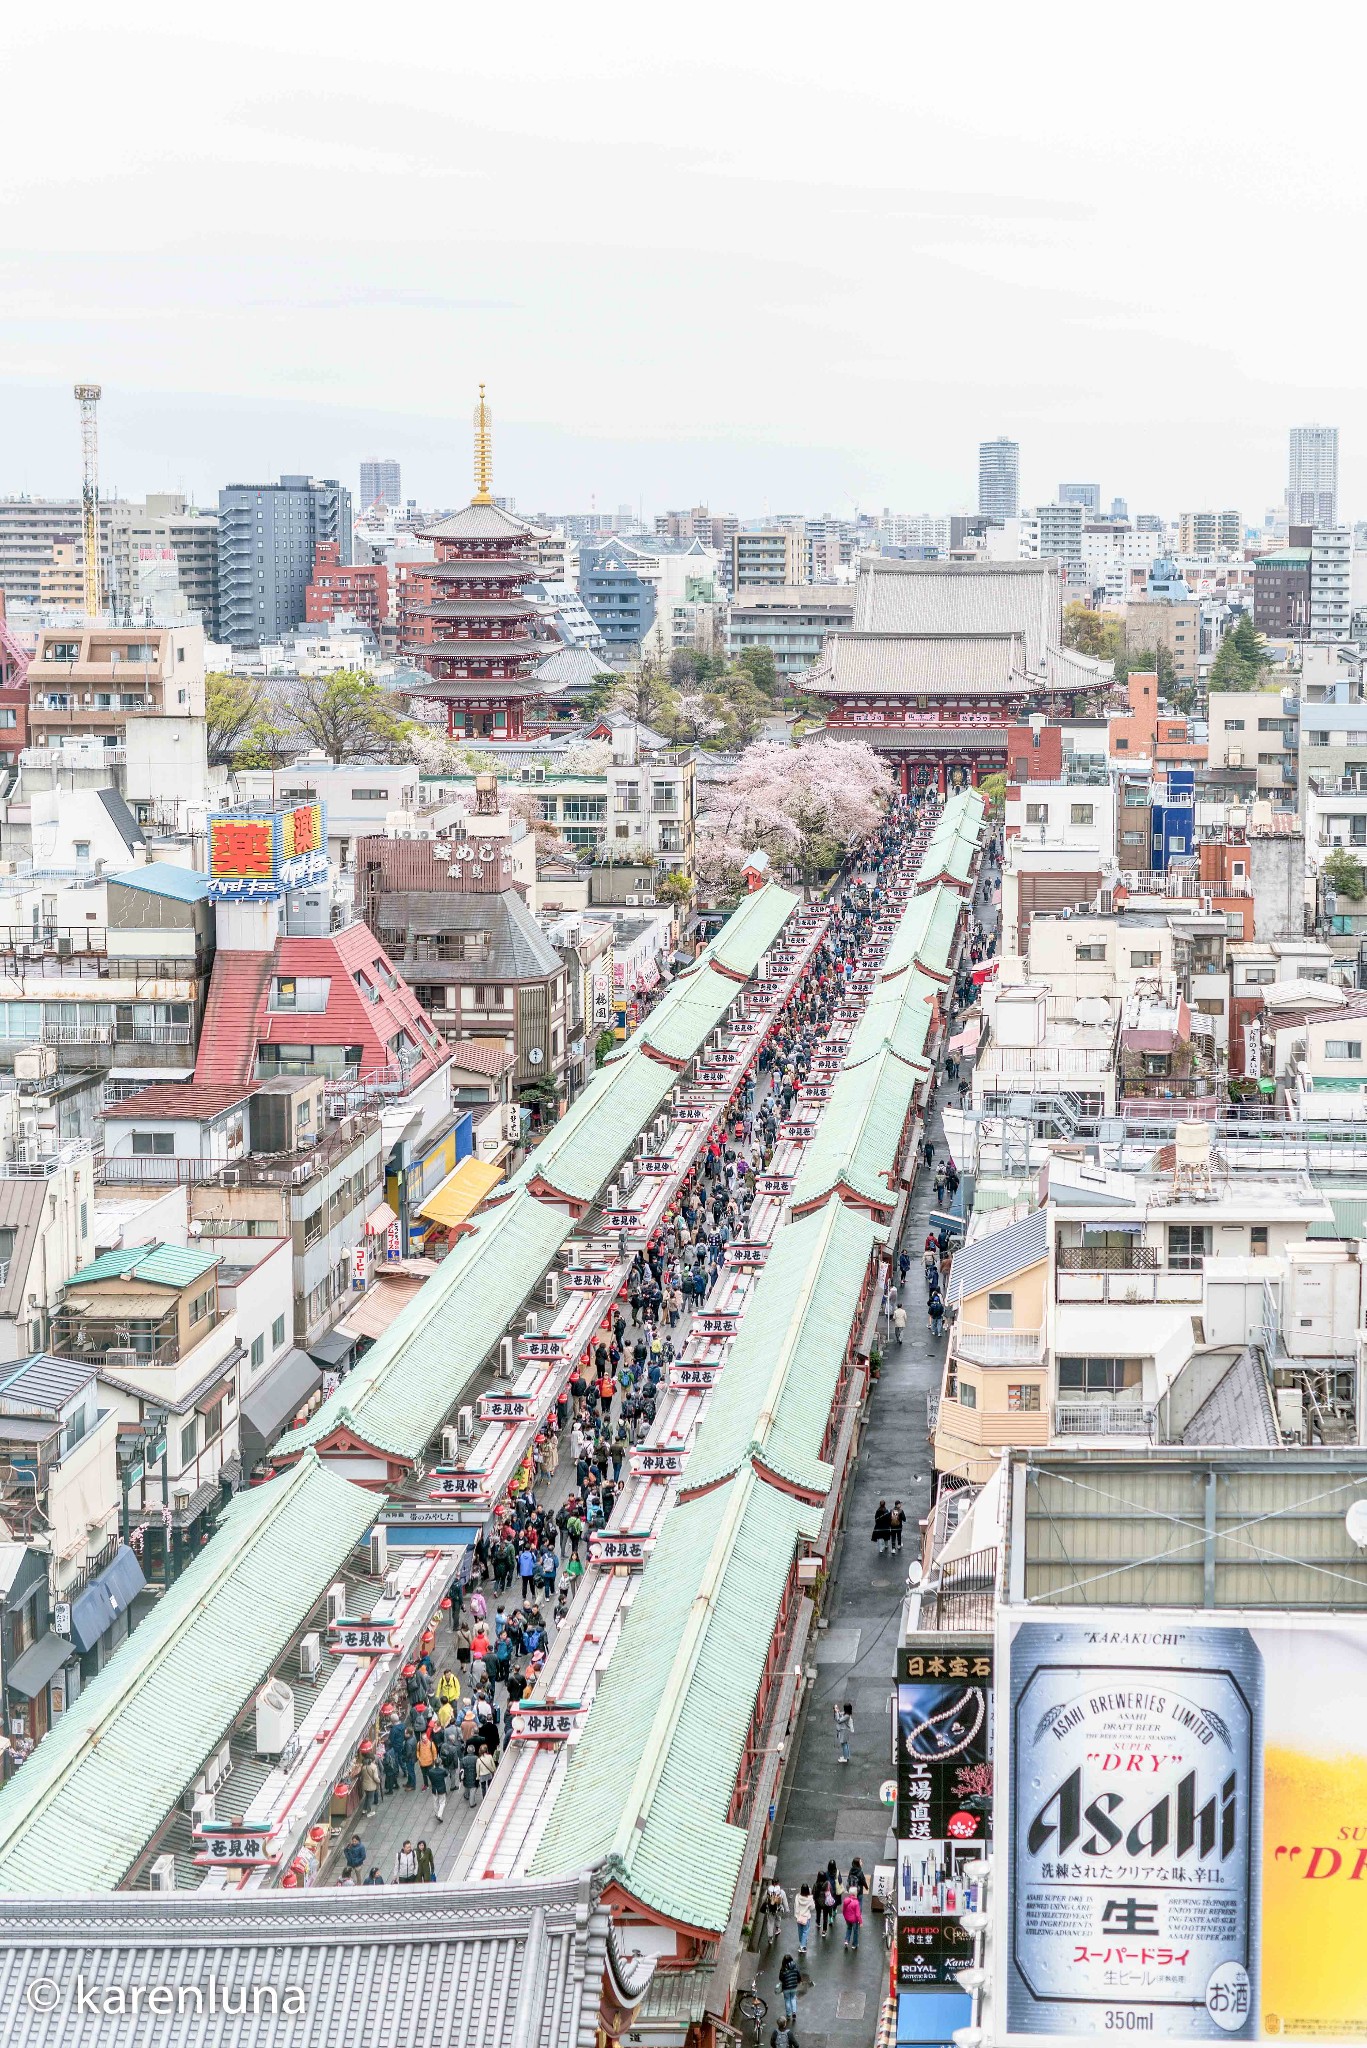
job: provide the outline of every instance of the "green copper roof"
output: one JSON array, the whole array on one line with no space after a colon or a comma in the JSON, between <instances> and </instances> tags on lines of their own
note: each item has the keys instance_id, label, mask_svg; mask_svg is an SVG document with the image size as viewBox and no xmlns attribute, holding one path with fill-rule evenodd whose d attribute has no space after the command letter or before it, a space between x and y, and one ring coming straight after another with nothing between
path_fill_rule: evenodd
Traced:
<instances>
[{"instance_id":1,"label":"green copper roof","mask_svg":"<svg viewBox=\"0 0 1367 2048\"><path fill-rule=\"evenodd\" d=\"M310 1456L283 1477L235 1495L212 1538L61 1716L0 1795L0 1895L113 1891L250 1701L377 1515L377 1497L326 1471Z\"/></svg>"},{"instance_id":2,"label":"green copper roof","mask_svg":"<svg viewBox=\"0 0 1367 2048\"><path fill-rule=\"evenodd\" d=\"M610 1058L615 1064L628 1057L634 1049L646 1043L669 1059L687 1059L696 1055L709 1033L723 1021L742 991L742 984L718 972L708 960L697 964L676 980L632 1039Z\"/></svg>"},{"instance_id":3,"label":"green copper roof","mask_svg":"<svg viewBox=\"0 0 1367 2048\"><path fill-rule=\"evenodd\" d=\"M867 1214L833 1198L822 1210L779 1229L691 1450L682 1484L691 1491L733 1475L751 1458L798 1487L825 1494L833 1473L820 1454L873 1246L886 1235Z\"/></svg>"},{"instance_id":4,"label":"green copper roof","mask_svg":"<svg viewBox=\"0 0 1367 2048\"><path fill-rule=\"evenodd\" d=\"M692 1927L720 1933L730 1918L746 1835L746 1817L737 1824L728 1817L780 1605L799 1538L817 1535L821 1514L747 1472L696 1500L678 1504L666 1519L575 1749L532 1865L533 1877L581 1870L601 1863L642 1905Z\"/></svg>"},{"instance_id":5,"label":"green copper roof","mask_svg":"<svg viewBox=\"0 0 1367 2048\"><path fill-rule=\"evenodd\" d=\"M921 1075L888 1048L854 1068L841 1071L814 1136L806 1146L791 1198L795 1209L824 1198L840 1185L886 1208L897 1198L889 1177L895 1172L904 1126Z\"/></svg>"},{"instance_id":6,"label":"green copper roof","mask_svg":"<svg viewBox=\"0 0 1367 2048\"><path fill-rule=\"evenodd\" d=\"M941 986L913 966L896 972L875 987L863 1014L846 1044L843 1067L853 1068L889 1044L903 1059L919 1062L923 1071L929 1067L924 1051L931 1027L934 999L941 993Z\"/></svg>"},{"instance_id":7,"label":"green copper roof","mask_svg":"<svg viewBox=\"0 0 1367 2048\"><path fill-rule=\"evenodd\" d=\"M163 1244L144 1244L111 1251L102 1255L66 1282L68 1289L75 1289L93 1282L113 1278L125 1278L148 1284L177 1288L185 1287L218 1265L218 1257L197 1249Z\"/></svg>"},{"instance_id":8,"label":"green copper roof","mask_svg":"<svg viewBox=\"0 0 1367 2048\"><path fill-rule=\"evenodd\" d=\"M344 1422L365 1442L398 1457L416 1459L467 1390L482 1363L574 1227L565 1212L521 1193L480 1213L476 1227L459 1242L335 1391L303 1426L281 1437L276 1452L286 1456L317 1442Z\"/></svg>"},{"instance_id":9,"label":"green copper roof","mask_svg":"<svg viewBox=\"0 0 1367 2048\"><path fill-rule=\"evenodd\" d=\"M986 802L976 790L966 790L948 799L918 866L918 880L932 880L944 872L967 881L986 813Z\"/></svg>"},{"instance_id":10,"label":"green copper roof","mask_svg":"<svg viewBox=\"0 0 1367 2048\"><path fill-rule=\"evenodd\" d=\"M624 1057L605 1064L564 1115L536 1145L509 1184L516 1191L539 1174L561 1194L583 1201L597 1200L645 1124L655 1115L678 1079L676 1071L646 1055L635 1040Z\"/></svg>"},{"instance_id":11,"label":"green copper roof","mask_svg":"<svg viewBox=\"0 0 1367 2048\"><path fill-rule=\"evenodd\" d=\"M794 911L798 908L800 899L793 893L772 882L746 897L731 915L701 957L712 959L736 972L752 975L762 954L771 946Z\"/></svg>"},{"instance_id":12,"label":"green copper roof","mask_svg":"<svg viewBox=\"0 0 1367 2048\"><path fill-rule=\"evenodd\" d=\"M881 972L885 978L914 963L927 972L947 976L964 900L954 888L941 881L912 899L906 907L883 961Z\"/></svg>"}]
</instances>

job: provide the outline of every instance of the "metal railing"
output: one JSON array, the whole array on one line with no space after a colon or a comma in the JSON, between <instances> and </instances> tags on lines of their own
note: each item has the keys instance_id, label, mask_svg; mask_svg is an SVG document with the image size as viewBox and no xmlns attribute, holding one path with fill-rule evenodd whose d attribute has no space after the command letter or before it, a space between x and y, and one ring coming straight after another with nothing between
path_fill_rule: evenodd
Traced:
<instances>
[{"instance_id":1,"label":"metal railing","mask_svg":"<svg viewBox=\"0 0 1367 2048\"><path fill-rule=\"evenodd\" d=\"M959 1324L953 1330L952 1347L955 1354L966 1361L988 1366L1037 1363L1043 1354L1043 1329L976 1329Z\"/></svg>"},{"instance_id":2,"label":"metal railing","mask_svg":"<svg viewBox=\"0 0 1367 2048\"><path fill-rule=\"evenodd\" d=\"M1122 1247L1076 1246L1059 1246L1057 1252L1057 1265L1060 1270L1128 1270L1156 1268L1160 1262L1156 1247L1136 1243Z\"/></svg>"},{"instance_id":3,"label":"metal railing","mask_svg":"<svg viewBox=\"0 0 1367 2048\"><path fill-rule=\"evenodd\" d=\"M1139 1403L1123 1403L1100 1401L1060 1401L1055 1402L1054 1415L1055 1433L1059 1435L1154 1436L1157 1422L1156 1409Z\"/></svg>"}]
</instances>

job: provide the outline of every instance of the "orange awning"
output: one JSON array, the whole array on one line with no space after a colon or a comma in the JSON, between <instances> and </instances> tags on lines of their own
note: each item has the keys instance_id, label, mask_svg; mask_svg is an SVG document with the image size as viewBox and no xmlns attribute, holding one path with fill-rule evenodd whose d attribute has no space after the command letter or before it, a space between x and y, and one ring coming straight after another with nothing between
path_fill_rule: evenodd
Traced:
<instances>
[{"instance_id":1,"label":"orange awning","mask_svg":"<svg viewBox=\"0 0 1367 2048\"><path fill-rule=\"evenodd\" d=\"M471 1156L465 1159L417 1209L417 1214L445 1228L455 1228L464 1223L502 1177L500 1170Z\"/></svg>"}]
</instances>

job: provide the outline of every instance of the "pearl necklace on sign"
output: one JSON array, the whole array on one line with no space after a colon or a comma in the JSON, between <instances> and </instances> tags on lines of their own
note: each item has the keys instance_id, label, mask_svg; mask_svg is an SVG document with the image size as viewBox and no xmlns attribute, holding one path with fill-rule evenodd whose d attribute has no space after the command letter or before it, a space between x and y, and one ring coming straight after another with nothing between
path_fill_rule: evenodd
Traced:
<instances>
[{"instance_id":1,"label":"pearl necklace on sign","mask_svg":"<svg viewBox=\"0 0 1367 2048\"><path fill-rule=\"evenodd\" d=\"M920 1756L915 1746L922 1735L929 1733L937 1746L931 1755L924 1757L924 1761L944 1761L966 1750L973 1742L982 1726L986 1708L985 1696L980 1689L968 1688L961 1699L937 1714L917 1723L910 1732L909 1745L913 1756ZM957 1717L967 1709L972 1713L972 1725L956 1744L948 1747L948 1735L940 1733L938 1724L949 1721L956 1724L952 1732L957 1732Z\"/></svg>"}]
</instances>

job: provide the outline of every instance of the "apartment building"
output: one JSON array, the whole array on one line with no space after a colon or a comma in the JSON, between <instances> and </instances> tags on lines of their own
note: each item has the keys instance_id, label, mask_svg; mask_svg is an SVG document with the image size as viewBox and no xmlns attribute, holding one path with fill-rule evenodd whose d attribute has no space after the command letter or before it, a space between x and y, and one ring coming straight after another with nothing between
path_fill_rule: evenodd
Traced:
<instances>
[{"instance_id":1,"label":"apartment building","mask_svg":"<svg viewBox=\"0 0 1367 2048\"><path fill-rule=\"evenodd\" d=\"M83 509L80 499L10 498L0 498L0 587L11 605L40 601L42 572L52 564L54 545L74 544L82 571L82 604L83 600ZM121 500L103 500L98 510L102 561L108 563L111 551L111 531L117 518L129 508Z\"/></svg>"},{"instance_id":2,"label":"apartment building","mask_svg":"<svg viewBox=\"0 0 1367 2048\"><path fill-rule=\"evenodd\" d=\"M1299 707L1296 698L1274 689L1260 692L1214 692L1208 700L1207 760L1210 771L1246 777L1248 796L1261 795L1281 805L1294 805L1298 777Z\"/></svg>"},{"instance_id":3,"label":"apartment building","mask_svg":"<svg viewBox=\"0 0 1367 2048\"><path fill-rule=\"evenodd\" d=\"M343 562L339 541L321 541L316 549L312 575L305 592L305 622L310 625L329 624L343 612L371 630L378 637L390 614L389 575L385 566Z\"/></svg>"},{"instance_id":4,"label":"apartment building","mask_svg":"<svg viewBox=\"0 0 1367 2048\"><path fill-rule=\"evenodd\" d=\"M218 637L236 647L254 647L277 640L282 633L304 622L306 615L306 592L321 543L336 544L341 565L353 560L351 493L335 479L314 480L304 475L284 475L274 484L227 486L219 492L218 530L219 590Z\"/></svg>"},{"instance_id":5,"label":"apartment building","mask_svg":"<svg viewBox=\"0 0 1367 2048\"><path fill-rule=\"evenodd\" d=\"M1243 545L1243 521L1238 509L1227 508L1219 511L1183 512L1179 520L1178 551L1180 556L1210 559L1227 552L1239 553Z\"/></svg>"},{"instance_id":6,"label":"apartment building","mask_svg":"<svg viewBox=\"0 0 1367 2048\"><path fill-rule=\"evenodd\" d=\"M731 540L731 588L735 593L802 584L806 569L804 534L800 522L795 524L736 531Z\"/></svg>"},{"instance_id":7,"label":"apartment building","mask_svg":"<svg viewBox=\"0 0 1367 2048\"><path fill-rule=\"evenodd\" d=\"M141 607L141 575L146 563L174 558L175 581L190 613L197 615L206 635L213 635L219 611L219 524L217 512L199 510L178 494L149 494L143 504L119 502L112 506L106 523L106 588L111 613L120 614L127 608L135 618Z\"/></svg>"},{"instance_id":8,"label":"apartment building","mask_svg":"<svg viewBox=\"0 0 1367 2048\"><path fill-rule=\"evenodd\" d=\"M1162 598L1129 601L1126 606L1125 637L1127 652L1132 656L1154 653L1159 647L1165 648L1171 657L1175 676L1179 682L1195 684L1199 678L1201 643L1200 603Z\"/></svg>"},{"instance_id":9,"label":"apartment building","mask_svg":"<svg viewBox=\"0 0 1367 2048\"><path fill-rule=\"evenodd\" d=\"M814 585L794 587L739 588L734 592L729 610L726 645L728 657L733 660L748 648L763 647L772 652L779 677L799 677L821 657L827 634L851 628L853 620L854 590L852 585Z\"/></svg>"},{"instance_id":10,"label":"apartment building","mask_svg":"<svg viewBox=\"0 0 1367 2048\"><path fill-rule=\"evenodd\" d=\"M1257 630L1271 639L1302 640L1310 633L1311 559L1310 532L1305 528L1303 543L1294 534L1291 546L1259 556L1253 562L1254 594L1253 617Z\"/></svg>"},{"instance_id":11,"label":"apartment building","mask_svg":"<svg viewBox=\"0 0 1367 2048\"><path fill-rule=\"evenodd\" d=\"M1309 625L1310 638L1315 642L1331 645L1349 638L1352 619L1352 530L1347 527L1317 527L1312 534L1310 558Z\"/></svg>"},{"instance_id":12,"label":"apartment building","mask_svg":"<svg viewBox=\"0 0 1367 2048\"><path fill-rule=\"evenodd\" d=\"M152 718L184 721L185 744L193 747L195 732L189 721L204 721L205 637L198 622L172 627L124 627L78 622L40 630L28 674L30 743L37 748L55 748L73 740L93 739L112 749L123 745L129 721Z\"/></svg>"}]
</instances>

